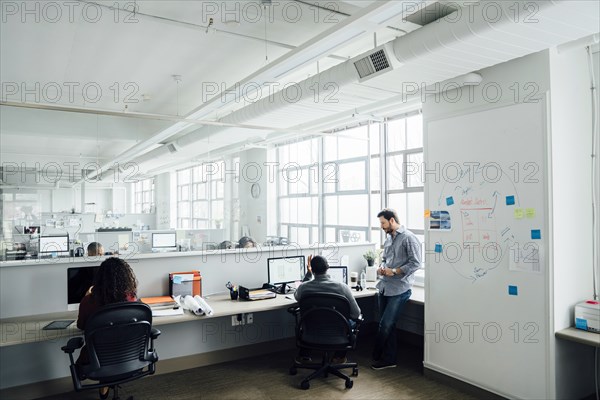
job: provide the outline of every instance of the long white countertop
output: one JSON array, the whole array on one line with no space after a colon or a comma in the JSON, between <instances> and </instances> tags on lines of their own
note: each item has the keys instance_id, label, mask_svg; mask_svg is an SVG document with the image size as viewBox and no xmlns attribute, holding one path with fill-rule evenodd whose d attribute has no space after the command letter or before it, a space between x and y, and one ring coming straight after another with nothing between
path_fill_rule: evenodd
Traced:
<instances>
[{"instance_id":1,"label":"long white countertop","mask_svg":"<svg viewBox=\"0 0 600 400\"><path fill-rule=\"evenodd\" d=\"M295 254L299 251L309 250L317 253L320 251L331 251L338 248L366 246L371 247L376 244L365 242L359 243L334 243L303 245L295 245L250 248L240 249L221 249L198 251L176 252L136 253L122 254L118 256L124 259L138 260L149 259L189 257L200 256L215 256L231 254L273 253L292 252ZM97 264L100 261L113 256L86 256L82 257L41 258L11 261L0 261L0 268L7 267L29 266L50 264L54 265L59 264L83 263L88 262Z\"/></svg>"},{"instance_id":2,"label":"long white countertop","mask_svg":"<svg viewBox=\"0 0 600 400\"><path fill-rule=\"evenodd\" d=\"M81 335L82 331L77 328L74 321L67 329L57 330L42 330L44 326L55 320L77 320L77 311L66 311L64 312L52 313L10 318L0 319L0 330L2 334L0 338L0 347L51 340L61 339ZM273 299L250 301L231 301L228 294L217 294L205 297L214 312L212 316L197 316L186 310L183 315L158 317L153 317L153 326L184 323L239 314L270 311L284 309L297 303L291 295L278 295ZM409 302L419 305L424 303L424 290L420 287L413 287L413 293ZM377 292L369 289L360 291L351 291L356 299L375 296Z\"/></svg>"},{"instance_id":3,"label":"long white countertop","mask_svg":"<svg viewBox=\"0 0 600 400\"><path fill-rule=\"evenodd\" d=\"M66 312L52 313L5 319L0 319L0 329L2 333L0 340L0 347L65 338L81 335L82 331L76 327L76 322L72 323L68 328L59 330L42 330L44 326L55 320L76 320L78 311L68 311ZM278 295L273 299L249 301L231 301L228 293L209 296L205 298L215 313L210 316L197 316L185 310L183 315L158 317L153 317L153 326L183 323L240 314L270 311L284 309L297 303L291 295ZM373 290L364 290L359 292L353 291L354 297L359 298L373 296L377 293Z\"/></svg>"}]
</instances>

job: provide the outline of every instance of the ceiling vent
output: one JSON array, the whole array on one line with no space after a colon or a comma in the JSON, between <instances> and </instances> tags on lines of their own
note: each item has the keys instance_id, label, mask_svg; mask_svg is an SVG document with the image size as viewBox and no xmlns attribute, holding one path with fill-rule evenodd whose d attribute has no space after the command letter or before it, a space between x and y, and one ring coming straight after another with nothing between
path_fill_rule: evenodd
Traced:
<instances>
[{"instance_id":1,"label":"ceiling vent","mask_svg":"<svg viewBox=\"0 0 600 400\"><path fill-rule=\"evenodd\" d=\"M169 150L169 153L174 154L172 153L177 153L179 150L178 146L174 143L170 143L166 145L168 150Z\"/></svg>"},{"instance_id":2,"label":"ceiling vent","mask_svg":"<svg viewBox=\"0 0 600 400\"><path fill-rule=\"evenodd\" d=\"M358 59L353 62L359 77L359 82L365 81L383 73L393 69L387 50L383 46L373 50L371 53Z\"/></svg>"}]
</instances>

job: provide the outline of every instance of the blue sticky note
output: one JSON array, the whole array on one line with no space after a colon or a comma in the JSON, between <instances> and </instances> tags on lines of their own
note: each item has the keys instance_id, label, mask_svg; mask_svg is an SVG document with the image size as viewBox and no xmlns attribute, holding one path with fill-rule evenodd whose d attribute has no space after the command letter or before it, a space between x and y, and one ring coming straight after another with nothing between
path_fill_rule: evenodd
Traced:
<instances>
[{"instance_id":1,"label":"blue sticky note","mask_svg":"<svg viewBox=\"0 0 600 400\"><path fill-rule=\"evenodd\" d=\"M440 244L436 244L435 247L435 252L437 253L441 253L442 251L442 245Z\"/></svg>"},{"instance_id":2,"label":"blue sticky note","mask_svg":"<svg viewBox=\"0 0 600 400\"><path fill-rule=\"evenodd\" d=\"M446 198L446 202L447 206L450 206L454 204L454 201L452 196Z\"/></svg>"},{"instance_id":3,"label":"blue sticky note","mask_svg":"<svg viewBox=\"0 0 600 400\"><path fill-rule=\"evenodd\" d=\"M511 295L517 296L518 294L518 290L517 286L509 285L508 288L508 294Z\"/></svg>"},{"instance_id":4,"label":"blue sticky note","mask_svg":"<svg viewBox=\"0 0 600 400\"><path fill-rule=\"evenodd\" d=\"M514 205L515 203L515 199L513 195L509 196L506 196L506 205Z\"/></svg>"},{"instance_id":5,"label":"blue sticky note","mask_svg":"<svg viewBox=\"0 0 600 400\"><path fill-rule=\"evenodd\" d=\"M531 239L541 239L541 231L539 230L531 230Z\"/></svg>"},{"instance_id":6,"label":"blue sticky note","mask_svg":"<svg viewBox=\"0 0 600 400\"><path fill-rule=\"evenodd\" d=\"M580 318L576 318L576 327L577 329L588 330L587 320L585 319Z\"/></svg>"},{"instance_id":7,"label":"blue sticky note","mask_svg":"<svg viewBox=\"0 0 600 400\"><path fill-rule=\"evenodd\" d=\"M173 283L176 284L181 284L182 282L182 276L178 275L174 275L173 278Z\"/></svg>"}]
</instances>

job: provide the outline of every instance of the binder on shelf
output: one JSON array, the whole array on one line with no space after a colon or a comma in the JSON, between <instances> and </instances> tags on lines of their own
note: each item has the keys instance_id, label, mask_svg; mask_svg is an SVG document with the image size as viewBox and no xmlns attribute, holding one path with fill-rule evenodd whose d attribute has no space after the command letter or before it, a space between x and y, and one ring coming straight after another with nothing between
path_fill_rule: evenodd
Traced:
<instances>
[{"instance_id":1,"label":"binder on shelf","mask_svg":"<svg viewBox=\"0 0 600 400\"><path fill-rule=\"evenodd\" d=\"M152 307L165 306L173 306L177 305L177 304L171 296L157 296L153 297L143 297L139 299L142 302Z\"/></svg>"},{"instance_id":2,"label":"binder on shelf","mask_svg":"<svg viewBox=\"0 0 600 400\"><path fill-rule=\"evenodd\" d=\"M180 295L183 296L187 295L196 296L202 296L201 272L197 270L182 272L174 272L169 274L169 292L172 297Z\"/></svg>"},{"instance_id":3,"label":"binder on shelf","mask_svg":"<svg viewBox=\"0 0 600 400\"><path fill-rule=\"evenodd\" d=\"M277 298L277 294L267 289L260 288L250 289L240 286L239 289L239 295L240 299L245 300L260 300L273 298Z\"/></svg>"}]
</instances>

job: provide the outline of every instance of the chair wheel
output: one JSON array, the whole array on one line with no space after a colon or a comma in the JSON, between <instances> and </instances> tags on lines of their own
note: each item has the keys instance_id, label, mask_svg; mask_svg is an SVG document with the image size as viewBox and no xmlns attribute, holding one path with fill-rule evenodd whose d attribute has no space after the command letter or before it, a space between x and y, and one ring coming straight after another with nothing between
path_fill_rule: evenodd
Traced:
<instances>
[{"instance_id":1,"label":"chair wheel","mask_svg":"<svg viewBox=\"0 0 600 400\"><path fill-rule=\"evenodd\" d=\"M353 380L347 380L345 383L345 387L349 389L351 389L353 386Z\"/></svg>"},{"instance_id":2,"label":"chair wheel","mask_svg":"<svg viewBox=\"0 0 600 400\"><path fill-rule=\"evenodd\" d=\"M301 389L306 390L310 388L310 383L307 381L302 381L300 385Z\"/></svg>"},{"instance_id":3,"label":"chair wheel","mask_svg":"<svg viewBox=\"0 0 600 400\"><path fill-rule=\"evenodd\" d=\"M297 368L295 367L291 367L289 370L289 374L292 375L296 375L297 373Z\"/></svg>"},{"instance_id":4,"label":"chair wheel","mask_svg":"<svg viewBox=\"0 0 600 400\"><path fill-rule=\"evenodd\" d=\"M353 368L352 375L353 376L358 376L358 368Z\"/></svg>"}]
</instances>

